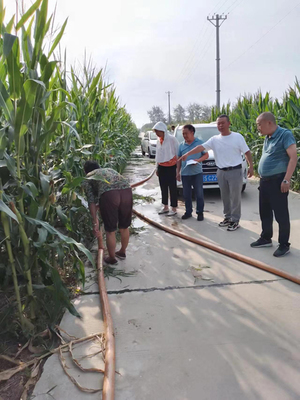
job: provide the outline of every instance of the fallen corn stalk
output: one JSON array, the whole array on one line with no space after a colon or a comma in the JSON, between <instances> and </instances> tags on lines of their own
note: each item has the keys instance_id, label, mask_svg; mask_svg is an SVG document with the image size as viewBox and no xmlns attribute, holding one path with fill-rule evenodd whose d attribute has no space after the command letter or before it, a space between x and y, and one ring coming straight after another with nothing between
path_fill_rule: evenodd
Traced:
<instances>
[{"instance_id":1,"label":"fallen corn stalk","mask_svg":"<svg viewBox=\"0 0 300 400\"><path fill-rule=\"evenodd\" d=\"M37 364L35 363L43 359L56 353L59 353L61 349L62 350L66 348L68 349L71 342L73 344L72 345L85 342L90 341L98 337L102 337L104 335L101 333L96 333L98 334L93 334L85 337L74 340L68 343L62 345L38 357L37 357L30 361L25 363L22 363L18 366L7 370L2 372L0 372L0 382L5 381L9 379L16 374L31 366Z\"/></svg>"}]
</instances>

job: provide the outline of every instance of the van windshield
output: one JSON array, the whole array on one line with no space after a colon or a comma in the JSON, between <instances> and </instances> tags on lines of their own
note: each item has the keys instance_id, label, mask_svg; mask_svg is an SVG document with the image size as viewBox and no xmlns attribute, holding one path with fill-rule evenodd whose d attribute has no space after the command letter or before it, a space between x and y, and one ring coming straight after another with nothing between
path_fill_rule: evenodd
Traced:
<instances>
[{"instance_id":1,"label":"van windshield","mask_svg":"<svg viewBox=\"0 0 300 400\"><path fill-rule=\"evenodd\" d=\"M153 140L157 140L157 136L155 132L151 131L153 132L150 132L150 139Z\"/></svg>"},{"instance_id":2,"label":"van windshield","mask_svg":"<svg viewBox=\"0 0 300 400\"><path fill-rule=\"evenodd\" d=\"M204 142L205 142L211 138L211 137L219 134L219 132L216 126L211 126L209 127L199 127L194 129L196 129L195 133L195 137L199 138L200 139ZM182 134L182 128L178 128L176 132L176 136L177 140L181 143L184 140Z\"/></svg>"}]
</instances>

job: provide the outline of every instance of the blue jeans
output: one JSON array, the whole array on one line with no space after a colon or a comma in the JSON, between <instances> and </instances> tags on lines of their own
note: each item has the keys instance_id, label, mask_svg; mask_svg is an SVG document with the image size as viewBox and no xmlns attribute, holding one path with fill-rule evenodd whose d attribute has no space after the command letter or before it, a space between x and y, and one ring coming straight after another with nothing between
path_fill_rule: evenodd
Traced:
<instances>
[{"instance_id":1,"label":"blue jeans","mask_svg":"<svg viewBox=\"0 0 300 400\"><path fill-rule=\"evenodd\" d=\"M203 213L204 205L203 182L203 175L201 172L200 174L184 176L181 177L183 186L183 195L185 200L186 214L191 215L193 210L192 207L192 187L194 188L196 199L196 206L197 204L196 210L197 214Z\"/></svg>"}]
</instances>

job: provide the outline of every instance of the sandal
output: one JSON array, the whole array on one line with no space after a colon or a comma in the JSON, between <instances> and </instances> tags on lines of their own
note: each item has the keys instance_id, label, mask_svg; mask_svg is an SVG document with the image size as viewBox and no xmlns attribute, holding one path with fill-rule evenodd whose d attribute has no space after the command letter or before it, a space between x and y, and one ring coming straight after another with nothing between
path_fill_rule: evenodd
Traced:
<instances>
[{"instance_id":1,"label":"sandal","mask_svg":"<svg viewBox=\"0 0 300 400\"><path fill-rule=\"evenodd\" d=\"M114 265L118 263L118 261L114 258L112 258L108 256L109 257L105 257L104 260L105 263L110 265Z\"/></svg>"},{"instance_id":2,"label":"sandal","mask_svg":"<svg viewBox=\"0 0 300 400\"><path fill-rule=\"evenodd\" d=\"M118 250L115 254L117 258L120 258L118 259L122 260L126 259L126 254L119 251Z\"/></svg>"}]
</instances>

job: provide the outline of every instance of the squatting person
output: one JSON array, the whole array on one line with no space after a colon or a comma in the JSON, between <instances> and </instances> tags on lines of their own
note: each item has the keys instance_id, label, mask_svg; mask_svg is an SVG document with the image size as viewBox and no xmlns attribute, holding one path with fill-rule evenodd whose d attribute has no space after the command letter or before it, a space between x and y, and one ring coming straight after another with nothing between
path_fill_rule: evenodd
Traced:
<instances>
[{"instance_id":1,"label":"squatting person","mask_svg":"<svg viewBox=\"0 0 300 400\"><path fill-rule=\"evenodd\" d=\"M192 217L192 187L194 188L196 199L196 206L197 220L201 222L204 218L203 214L204 206L203 183L203 179L202 162L208 158L208 152L199 152L194 155L189 156L186 161L179 161L177 164L177 179L178 181L182 180L183 190L183 194L185 202L185 208L186 210L181 219L187 219ZM184 126L182 132L184 140L179 146L178 157L180 157L196 147L204 143L203 141L195 136L195 127L189 124ZM196 162L193 164L187 165L187 161L191 160Z\"/></svg>"},{"instance_id":2,"label":"squatting person","mask_svg":"<svg viewBox=\"0 0 300 400\"><path fill-rule=\"evenodd\" d=\"M257 127L260 132L265 138L262 155L259 163L258 172L260 176L259 199L259 209L262 226L262 230L260 238L256 241L251 243L251 247L255 248L272 246L273 226L273 211L279 226L279 246L273 255L279 257L286 255L290 249L289 237L290 235L290 222L288 206L288 195L290 187L290 181L297 163L297 151L295 138L290 130L279 127L276 123L274 115L270 112L264 112L257 119Z\"/></svg>"},{"instance_id":3,"label":"squatting person","mask_svg":"<svg viewBox=\"0 0 300 400\"><path fill-rule=\"evenodd\" d=\"M156 173L158 177L162 195L162 202L163 206L159 213L160 214L165 214L168 216L173 216L177 214L177 186L176 181L177 159L178 150L179 144L176 138L168 133L166 125L162 122L157 122L153 128L158 138L156 150L156 157L157 169ZM168 194L170 191L170 198L171 210L169 210Z\"/></svg>"},{"instance_id":4,"label":"squatting person","mask_svg":"<svg viewBox=\"0 0 300 400\"><path fill-rule=\"evenodd\" d=\"M181 157L181 160L185 160L191 155L206 150L213 150L217 167L217 177L224 208L224 219L218 226L227 227L227 231L234 231L239 228L239 222L241 215L241 194L243 182L242 161L242 154L244 154L249 165L248 174L250 178L253 174L253 167L252 156L243 136L239 133L230 131L230 121L228 116L224 114L218 117L217 122L217 126L220 134L212 137L207 141L201 145L196 147Z\"/></svg>"},{"instance_id":5,"label":"squatting person","mask_svg":"<svg viewBox=\"0 0 300 400\"><path fill-rule=\"evenodd\" d=\"M103 259L108 264L117 264L116 256L120 259L126 259L126 251L129 241L129 227L131 224L133 200L132 195L132 190L128 182L124 177L114 170L110 168L101 168L97 162L93 161L87 161L84 165L84 169L86 174L89 179L83 182L83 187L88 201L89 207L93 222L93 228L96 238L100 236L97 214L98 208L102 218L106 235L106 243L109 256ZM116 241L115 232L119 228L121 239L121 246L120 250L116 252Z\"/></svg>"}]
</instances>

